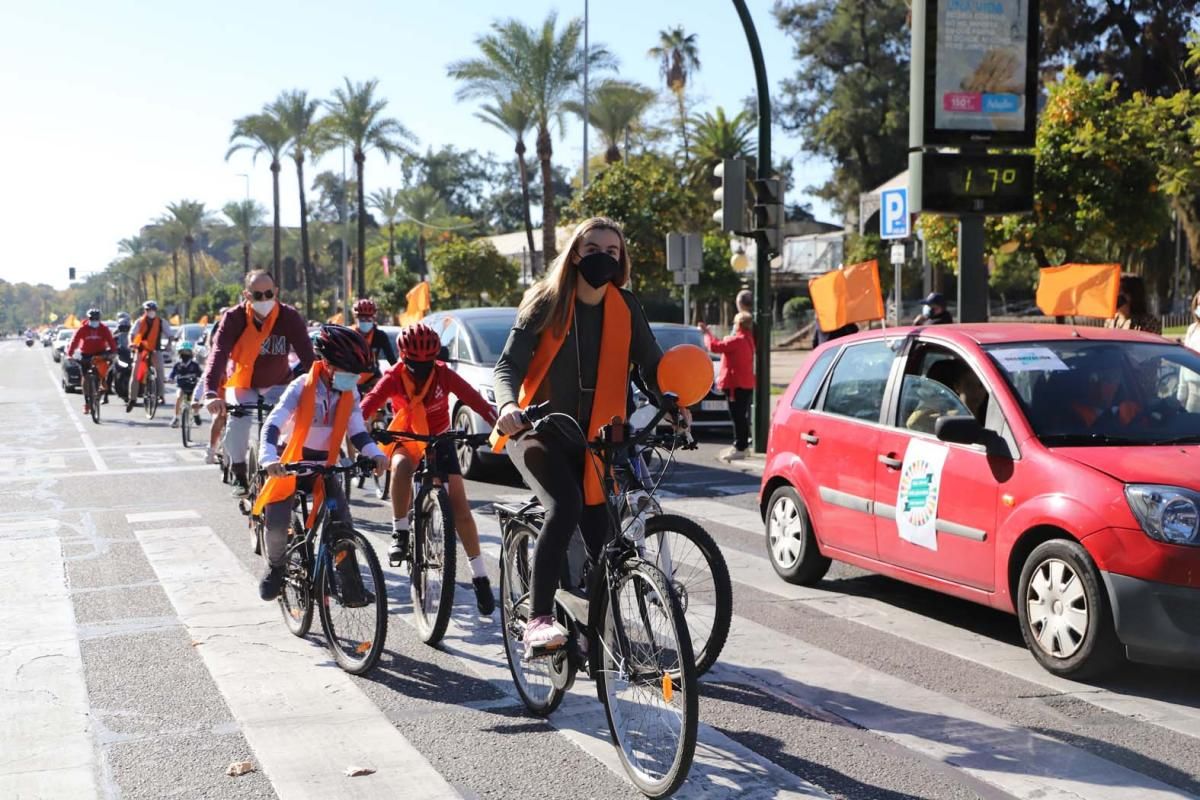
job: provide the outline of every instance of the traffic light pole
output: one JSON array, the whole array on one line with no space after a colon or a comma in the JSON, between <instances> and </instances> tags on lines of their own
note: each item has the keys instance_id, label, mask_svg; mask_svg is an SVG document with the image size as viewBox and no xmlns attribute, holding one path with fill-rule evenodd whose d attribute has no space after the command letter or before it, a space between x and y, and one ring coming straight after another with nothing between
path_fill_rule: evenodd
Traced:
<instances>
[{"instance_id":1,"label":"traffic light pole","mask_svg":"<svg viewBox=\"0 0 1200 800\"><path fill-rule=\"evenodd\" d=\"M772 310L770 278L770 257L765 234L757 237L755 276L755 393L753 423L753 444L756 453L765 453L770 421L770 353ZM758 145L756 178L763 180L771 177L771 114L769 88L762 51L752 18L744 0L732 0L744 29L753 62L756 80L758 107Z\"/></svg>"}]
</instances>

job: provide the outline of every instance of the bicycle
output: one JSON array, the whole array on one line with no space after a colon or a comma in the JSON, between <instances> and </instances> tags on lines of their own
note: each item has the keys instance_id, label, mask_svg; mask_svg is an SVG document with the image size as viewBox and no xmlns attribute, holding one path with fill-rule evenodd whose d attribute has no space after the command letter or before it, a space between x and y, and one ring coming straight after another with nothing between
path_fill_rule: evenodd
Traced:
<instances>
[{"instance_id":1,"label":"bicycle","mask_svg":"<svg viewBox=\"0 0 1200 800\"><path fill-rule=\"evenodd\" d=\"M500 576L501 624L506 656L519 696L531 712L542 717L556 710L581 669L594 680L619 757L630 780L648 797L663 797L675 791L686 777L694 755L698 722L698 692L696 666L684 612L671 583L653 563L642 557L620 522L620 495L611 469L651 435L646 430L635 435L627 424L616 420L600 429L598 438L586 446L599 457L608 509L608 529L597 560L585 555L586 596L579 596L575 575L555 594L556 617L568 632L566 646L525 659L523 649L524 630L529 614L532 556L543 517L536 500L520 505L496 504L502 532ZM526 421L538 432L546 420L562 417L563 425L579 426L570 416L550 414L545 404L525 410ZM669 412L662 408L648 430L652 430ZM513 437L518 447L523 436Z\"/></svg>"},{"instance_id":2,"label":"bicycle","mask_svg":"<svg viewBox=\"0 0 1200 800\"><path fill-rule=\"evenodd\" d=\"M195 389L195 383L182 382L178 386L177 391L184 397L180 406L182 415L180 427L183 447L187 448L191 447L193 420L200 413L192 408L192 394Z\"/></svg>"},{"instance_id":3,"label":"bicycle","mask_svg":"<svg viewBox=\"0 0 1200 800\"><path fill-rule=\"evenodd\" d=\"M305 637L311 628L314 600L319 612L322 629L339 667L350 674L362 675L374 668L384 649L387 630L387 594L381 566L370 543L359 533L331 515L332 483L340 473L351 473L375 467L373 461L361 459L352 465L342 466L306 462L284 465L285 470L300 477L313 476L326 482L326 502L318 509L312 525L308 527L309 505L307 492L296 492L285 558L285 577L279 601L285 624L292 634Z\"/></svg>"},{"instance_id":4,"label":"bicycle","mask_svg":"<svg viewBox=\"0 0 1200 800\"><path fill-rule=\"evenodd\" d=\"M254 403L230 404L226 406L227 415L234 417L243 417L256 414L257 427L250 438L246 455L246 496L239 498L238 505L242 514L248 516L253 538L253 548L256 555L262 555L265 551L263 541L263 521L251 513L263 481L258 465L259 443L262 427L266 418L275 406L265 402L260 395ZM227 424L223 433L218 453L218 462L221 466L223 483L231 485L237 480L232 468L233 462L226 446L230 428Z\"/></svg>"},{"instance_id":5,"label":"bicycle","mask_svg":"<svg viewBox=\"0 0 1200 800\"><path fill-rule=\"evenodd\" d=\"M375 485L375 496L382 501L388 501L390 494L390 487L391 473L390 468L381 476L371 475ZM379 431L386 431L391 422L390 403L388 403L375 414L371 421L370 427L372 434ZM364 489L366 478L360 476L356 486L360 490Z\"/></svg>"},{"instance_id":6,"label":"bicycle","mask_svg":"<svg viewBox=\"0 0 1200 800\"><path fill-rule=\"evenodd\" d=\"M100 424L101 411L100 407L102 398L101 388L102 382L107 373L109 367L108 358L110 354L106 352L90 356L81 354L78 358L81 370L81 381L85 404L89 410L91 418L94 424ZM97 358L102 366L98 365Z\"/></svg>"},{"instance_id":7,"label":"bicycle","mask_svg":"<svg viewBox=\"0 0 1200 800\"><path fill-rule=\"evenodd\" d=\"M126 404L126 412L130 412L137 403L137 395L141 392L145 414L148 421L153 419L158 407L158 392L157 372L154 366L149 350L139 349L133 368L133 374ZM137 370L141 362L145 362L146 370L144 379L139 381L136 377Z\"/></svg>"},{"instance_id":8,"label":"bicycle","mask_svg":"<svg viewBox=\"0 0 1200 800\"><path fill-rule=\"evenodd\" d=\"M413 489L412 518L409 531L409 551L410 591L418 634L423 642L430 645L436 644L444 635L452 612L457 564L456 531L447 488L448 473L440 462L440 452L436 445L443 441L469 441L481 447L490 434L472 434L457 430L431 435L382 430L372 432L373 439L382 444L410 441L426 443L425 452L412 476Z\"/></svg>"}]
</instances>

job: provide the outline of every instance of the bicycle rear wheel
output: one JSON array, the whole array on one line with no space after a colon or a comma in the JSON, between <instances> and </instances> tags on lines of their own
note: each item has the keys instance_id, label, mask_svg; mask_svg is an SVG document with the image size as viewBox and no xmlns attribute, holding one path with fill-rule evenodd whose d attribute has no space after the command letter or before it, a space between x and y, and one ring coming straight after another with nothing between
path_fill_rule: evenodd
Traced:
<instances>
[{"instance_id":1,"label":"bicycle rear wheel","mask_svg":"<svg viewBox=\"0 0 1200 800\"><path fill-rule=\"evenodd\" d=\"M674 590L684 612L695 658L697 677L705 674L718 659L727 639L732 615L732 589L728 568L720 548L704 528L688 518L676 515L661 515L648 518L645 527L645 548L641 555L662 572Z\"/></svg>"},{"instance_id":2,"label":"bicycle rear wheel","mask_svg":"<svg viewBox=\"0 0 1200 800\"><path fill-rule=\"evenodd\" d=\"M89 408L91 418L94 424L99 424L101 415L100 408L100 394L98 388L98 380L97 375L93 372L89 372L85 379L85 401Z\"/></svg>"},{"instance_id":3,"label":"bicycle rear wheel","mask_svg":"<svg viewBox=\"0 0 1200 800\"><path fill-rule=\"evenodd\" d=\"M147 371L147 377L144 385L143 398L144 407L146 418L151 421L154 417L158 408L157 383L156 371L152 368Z\"/></svg>"},{"instance_id":4,"label":"bicycle rear wheel","mask_svg":"<svg viewBox=\"0 0 1200 800\"><path fill-rule=\"evenodd\" d=\"M500 619L506 657L519 695L530 712L538 716L547 716L559 706L565 696L565 690L556 687L551 674L552 661L549 657L525 661L523 637L529 610L529 597L536 532L521 523L510 522L505 531L500 568Z\"/></svg>"},{"instance_id":5,"label":"bicycle rear wheel","mask_svg":"<svg viewBox=\"0 0 1200 800\"><path fill-rule=\"evenodd\" d=\"M348 673L362 675L374 667L383 652L386 637L387 613L387 595L381 567L371 545L357 532L344 528L332 532L325 563L321 566L317 601L322 625L329 645L339 666Z\"/></svg>"},{"instance_id":6,"label":"bicycle rear wheel","mask_svg":"<svg viewBox=\"0 0 1200 800\"><path fill-rule=\"evenodd\" d=\"M305 547L296 547L287 553L285 580L279 601L285 624L291 633L298 637L304 637L308 632L312 623L313 608L310 562L304 551ZM293 537L295 534L295 524L293 520ZM302 527L299 534L303 535Z\"/></svg>"},{"instance_id":7,"label":"bicycle rear wheel","mask_svg":"<svg viewBox=\"0 0 1200 800\"><path fill-rule=\"evenodd\" d=\"M413 532L411 545L412 563L410 590L416 627L423 643L434 645L443 637L451 616L455 590L456 564L456 533L447 493L443 487L437 487L417 496L420 511L419 520Z\"/></svg>"},{"instance_id":8,"label":"bicycle rear wheel","mask_svg":"<svg viewBox=\"0 0 1200 800\"><path fill-rule=\"evenodd\" d=\"M694 756L698 722L698 693L695 663L683 611L660 571L640 559L624 563L611 591L604 594L603 623L598 668L595 672L597 688L622 765L637 788L649 797L662 797L673 793L685 780Z\"/></svg>"}]
</instances>

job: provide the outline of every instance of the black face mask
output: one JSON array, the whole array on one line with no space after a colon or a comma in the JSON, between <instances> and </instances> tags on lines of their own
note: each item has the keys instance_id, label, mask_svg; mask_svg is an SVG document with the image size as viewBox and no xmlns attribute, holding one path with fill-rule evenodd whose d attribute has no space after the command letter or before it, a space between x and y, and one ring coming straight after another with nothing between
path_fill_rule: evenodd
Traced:
<instances>
[{"instance_id":1,"label":"black face mask","mask_svg":"<svg viewBox=\"0 0 1200 800\"><path fill-rule=\"evenodd\" d=\"M180 358L181 362L186 363L192 360L192 354L180 354L179 358Z\"/></svg>"},{"instance_id":2,"label":"black face mask","mask_svg":"<svg viewBox=\"0 0 1200 800\"><path fill-rule=\"evenodd\" d=\"M405 362L405 368L416 381L423 383L431 373L434 367L434 362L430 361L426 362Z\"/></svg>"},{"instance_id":3,"label":"black face mask","mask_svg":"<svg viewBox=\"0 0 1200 800\"><path fill-rule=\"evenodd\" d=\"M578 264L578 269L588 284L597 289L602 287L616 279L620 273L620 263L610 255L604 252L596 252L583 257Z\"/></svg>"}]
</instances>

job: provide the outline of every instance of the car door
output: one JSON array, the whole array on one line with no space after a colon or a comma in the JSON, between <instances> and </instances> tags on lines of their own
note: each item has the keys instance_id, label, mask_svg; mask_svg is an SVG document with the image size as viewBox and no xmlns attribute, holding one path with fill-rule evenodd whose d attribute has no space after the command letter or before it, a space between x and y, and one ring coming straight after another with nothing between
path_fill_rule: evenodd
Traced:
<instances>
[{"instance_id":1,"label":"car door","mask_svg":"<svg viewBox=\"0 0 1200 800\"><path fill-rule=\"evenodd\" d=\"M799 439L797 443L814 485L807 499L816 531L826 548L835 548L873 558L876 554L874 525L871 513L877 444L886 389L896 356L890 340L877 339L844 346L813 411L797 418Z\"/></svg>"},{"instance_id":2,"label":"car door","mask_svg":"<svg viewBox=\"0 0 1200 800\"><path fill-rule=\"evenodd\" d=\"M918 342L910 349L887 424L878 437L874 497L876 540L880 560L921 574L992 592L996 583L995 544L1000 485L1011 479L1012 460L981 445L963 445L938 441L933 432L937 415L972 414L995 435L1000 447L1006 446L999 435L1003 420L991 391L963 355L942 345ZM907 512L921 517L918 507L936 492L933 540L923 545L903 538L896 516ZM945 453L939 481L934 480L927 493L899 496L901 481L923 480L922 455ZM970 401L977 407L971 410L957 392L972 381L978 382L969 390L977 399ZM950 386L935 377L939 374L957 374L956 386Z\"/></svg>"}]
</instances>

